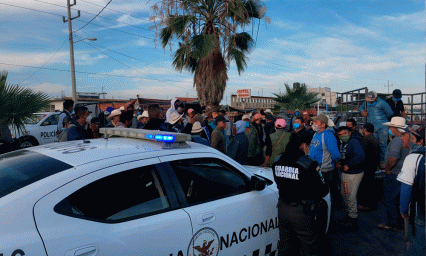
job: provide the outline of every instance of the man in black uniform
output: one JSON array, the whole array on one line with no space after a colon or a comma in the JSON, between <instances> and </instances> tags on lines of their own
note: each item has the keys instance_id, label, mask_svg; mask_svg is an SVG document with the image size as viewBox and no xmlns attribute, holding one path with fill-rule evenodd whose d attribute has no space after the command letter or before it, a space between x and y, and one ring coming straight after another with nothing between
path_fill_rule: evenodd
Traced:
<instances>
[{"instance_id":1,"label":"man in black uniform","mask_svg":"<svg viewBox=\"0 0 426 256\"><path fill-rule=\"evenodd\" d=\"M326 186L320 173L317 169L318 163L308 156L310 140L306 135L300 134L295 134L291 138L284 152L279 159L272 166L275 180L277 184L279 192L278 212L279 224L279 233L280 237L278 250L280 256L285 255L294 255L294 249L299 250L302 255L318 255L318 250L317 240L318 234L317 225L315 222L315 218L318 212L316 208L323 197L327 195L328 191L328 187ZM292 247L298 245L298 249Z\"/></svg>"},{"instance_id":2,"label":"man in black uniform","mask_svg":"<svg viewBox=\"0 0 426 256\"><path fill-rule=\"evenodd\" d=\"M387 99L386 100L386 101L394 112L394 115L392 116L399 116L405 118L406 118L406 115L403 102L402 101L402 94L401 90L397 89L395 89L392 93L391 97Z\"/></svg>"}]
</instances>

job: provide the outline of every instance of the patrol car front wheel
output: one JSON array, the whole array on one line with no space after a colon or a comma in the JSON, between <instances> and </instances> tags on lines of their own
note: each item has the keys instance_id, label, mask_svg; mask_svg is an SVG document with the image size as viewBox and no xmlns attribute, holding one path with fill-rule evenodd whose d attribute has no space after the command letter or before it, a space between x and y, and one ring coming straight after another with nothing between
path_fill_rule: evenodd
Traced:
<instances>
[{"instance_id":1,"label":"patrol car front wheel","mask_svg":"<svg viewBox=\"0 0 426 256\"><path fill-rule=\"evenodd\" d=\"M19 144L19 148L25 148L35 146L35 143L29 138L22 138L24 139L20 140Z\"/></svg>"}]
</instances>

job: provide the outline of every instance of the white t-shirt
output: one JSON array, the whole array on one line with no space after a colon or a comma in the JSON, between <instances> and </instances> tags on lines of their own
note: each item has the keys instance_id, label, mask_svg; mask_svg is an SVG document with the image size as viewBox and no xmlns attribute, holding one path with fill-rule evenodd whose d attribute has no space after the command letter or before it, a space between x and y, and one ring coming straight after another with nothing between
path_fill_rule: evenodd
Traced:
<instances>
[{"instance_id":1,"label":"white t-shirt","mask_svg":"<svg viewBox=\"0 0 426 256\"><path fill-rule=\"evenodd\" d=\"M420 154L409 154L405 159L400 173L398 174L397 179L399 181L410 186L412 186L418 169L417 167L420 162L421 158L420 156L424 156Z\"/></svg>"}]
</instances>

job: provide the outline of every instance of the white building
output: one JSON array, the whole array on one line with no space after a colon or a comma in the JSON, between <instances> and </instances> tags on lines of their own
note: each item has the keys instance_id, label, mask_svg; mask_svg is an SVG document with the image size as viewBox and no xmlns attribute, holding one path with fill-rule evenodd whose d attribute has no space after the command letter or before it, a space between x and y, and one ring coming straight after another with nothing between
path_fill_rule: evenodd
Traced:
<instances>
[{"instance_id":1,"label":"white building","mask_svg":"<svg viewBox=\"0 0 426 256\"><path fill-rule=\"evenodd\" d=\"M337 96L337 92L333 92L332 93L331 88L326 87L322 88L321 87L317 88L308 88L307 92L318 93L319 93L318 97L321 99L320 104L324 104L327 103L327 105L334 105L336 104Z\"/></svg>"}]
</instances>

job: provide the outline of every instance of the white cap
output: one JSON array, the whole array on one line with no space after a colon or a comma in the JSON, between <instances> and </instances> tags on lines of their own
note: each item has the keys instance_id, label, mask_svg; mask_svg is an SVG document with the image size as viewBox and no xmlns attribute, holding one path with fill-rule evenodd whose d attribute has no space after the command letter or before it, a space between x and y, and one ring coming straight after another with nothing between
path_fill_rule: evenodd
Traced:
<instances>
[{"instance_id":1,"label":"white cap","mask_svg":"<svg viewBox=\"0 0 426 256\"><path fill-rule=\"evenodd\" d=\"M246 114L247 115L243 115L242 120L247 119L251 120L249 119L251 119L250 115Z\"/></svg>"}]
</instances>

